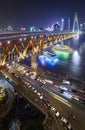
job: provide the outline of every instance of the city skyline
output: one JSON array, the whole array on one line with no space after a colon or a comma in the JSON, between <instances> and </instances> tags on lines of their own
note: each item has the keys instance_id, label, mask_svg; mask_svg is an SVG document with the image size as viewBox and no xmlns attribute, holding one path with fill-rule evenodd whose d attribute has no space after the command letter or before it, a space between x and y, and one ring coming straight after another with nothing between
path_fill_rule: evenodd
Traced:
<instances>
[{"instance_id":1,"label":"city skyline","mask_svg":"<svg viewBox=\"0 0 85 130\"><path fill-rule=\"evenodd\" d=\"M42 27L49 26L57 21L60 21L60 19L64 18L66 21L68 18L69 17L73 23L73 19L76 11L79 17L79 23L84 22L84 15L83 17L84 7L83 0L80 1L74 0L75 1L71 0L72 1L67 0L61 1L63 0L55 0L47 1L49 0L43 1L45 0L41 1L37 0L36 1L30 0L20 0L22 1L16 0L1 0L0 5L0 10L1 8L0 15L0 27L7 27L8 25L12 25L14 27L18 27L25 26L27 28L31 26L35 26ZM82 10L81 8L82 6Z\"/></svg>"}]
</instances>

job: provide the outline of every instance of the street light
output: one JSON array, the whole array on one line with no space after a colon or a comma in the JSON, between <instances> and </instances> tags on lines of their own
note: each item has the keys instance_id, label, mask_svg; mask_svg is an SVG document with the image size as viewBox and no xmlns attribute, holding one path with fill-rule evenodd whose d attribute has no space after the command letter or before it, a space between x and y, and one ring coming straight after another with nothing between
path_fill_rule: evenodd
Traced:
<instances>
[{"instance_id":1,"label":"street light","mask_svg":"<svg viewBox=\"0 0 85 130\"><path fill-rule=\"evenodd\" d=\"M8 44L10 44L10 41L7 41Z\"/></svg>"},{"instance_id":2,"label":"street light","mask_svg":"<svg viewBox=\"0 0 85 130\"><path fill-rule=\"evenodd\" d=\"M9 64L6 64L6 66L9 66Z\"/></svg>"},{"instance_id":3,"label":"street light","mask_svg":"<svg viewBox=\"0 0 85 130\"><path fill-rule=\"evenodd\" d=\"M22 41L21 37L19 40L20 41Z\"/></svg>"},{"instance_id":4,"label":"street light","mask_svg":"<svg viewBox=\"0 0 85 130\"><path fill-rule=\"evenodd\" d=\"M16 63L14 62L13 60L12 64Z\"/></svg>"},{"instance_id":5,"label":"street light","mask_svg":"<svg viewBox=\"0 0 85 130\"><path fill-rule=\"evenodd\" d=\"M84 24L80 24L81 28L83 25Z\"/></svg>"},{"instance_id":6,"label":"street light","mask_svg":"<svg viewBox=\"0 0 85 130\"><path fill-rule=\"evenodd\" d=\"M31 39L33 39L33 36L31 36Z\"/></svg>"},{"instance_id":7,"label":"street light","mask_svg":"<svg viewBox=\"0 0 85 130\"><path fill-rule=\"evenodd\" d=\"M23 39L26 40L26 37Z\"/></svg>"}]
</instances>

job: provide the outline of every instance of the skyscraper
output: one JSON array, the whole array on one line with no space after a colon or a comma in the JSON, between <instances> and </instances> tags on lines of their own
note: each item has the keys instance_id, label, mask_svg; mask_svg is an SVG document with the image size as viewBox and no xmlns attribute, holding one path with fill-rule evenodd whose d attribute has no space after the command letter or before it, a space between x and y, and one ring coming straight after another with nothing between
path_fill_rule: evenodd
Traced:
<instances>
[{"instance_id":1,"label":"skyscraper","mask_svg":"<svg viewBox=\"0 0 85 130\"><path fill-rule=\"evenodd\" d=\"M67 27L67 31L70 31L70 18L68 18L68 22L67 25L68 23Z\"/></svg>"},{"instance_id":2,"label":"skyscraper","mask_svg":"<svg viewBox=\"0 0 85 130\"><path fill-rule=\"evenodd\" d=\"M59 22L55 23L53 27L53 31L58 32L60 32L61 28Z\"/></svg>"},{"instance_id":3,"label":"skyscraper","mask_svg":"<svg viewBox=\"0 0 85 130\"><path fill-rule=\"evenodd\" d=\"M65 30L64 29L64 19L62 17L61 22L61 31Z\"/></svg>"}]
</instances>

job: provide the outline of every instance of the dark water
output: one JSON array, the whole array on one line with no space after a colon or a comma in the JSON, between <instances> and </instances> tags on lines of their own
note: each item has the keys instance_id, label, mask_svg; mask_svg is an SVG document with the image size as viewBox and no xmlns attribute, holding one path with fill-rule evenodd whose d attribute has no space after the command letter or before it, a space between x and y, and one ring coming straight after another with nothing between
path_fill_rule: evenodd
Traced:
<instances>
[{"instance_id":1,"label":"dark water","mask_svg":"<svg viewBox=\"0 0 85 130\"><path fill-rule=\"evenodd\" d=\"M59 61L55 66L49 65L51 64L42 63L38 58L37 62L38 60L38 66L49 71L65 76L68 74L72 77L73 77L73 76L82 80L85 80L85 35L83 35L78 38L80 39L76 39L74 38L63 41L63 44L66 45L67 45L73 49L73 53L68 55L64 55L62 54L58 55ZM29 59L27 59L21 62L24 63L28 65L30 65L30 61L32 60ZM51 47L47 49L48 51L52 52L52 47Z\"/></svg>"}]
</instances>

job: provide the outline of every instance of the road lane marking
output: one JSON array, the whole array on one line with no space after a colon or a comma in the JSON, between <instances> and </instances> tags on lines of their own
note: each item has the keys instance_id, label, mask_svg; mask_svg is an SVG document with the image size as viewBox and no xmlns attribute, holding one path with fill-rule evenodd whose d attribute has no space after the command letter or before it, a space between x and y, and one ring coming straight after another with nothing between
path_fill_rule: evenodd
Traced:
<instances>
[{"instance_id":1,"label":"road lane marking","mask_svg":"<svg viewBox=\"0 0 85 130\"><path fill-rule=\"evenodd\" d=\"M65 99L64 99L61 97L53 93L51 93L52 97L53 97L63 103L69 107L71 107L71 104Z\"/></svg>"},{"instance_id":2,"label":"road lane marking","mask_svg":"<svg viewBox=\"0 0 85 130\"><path fill-rule=\"evenodd\" d=\"M51 92L45 88L43 87L42 87L44 90L51 94L51 96L63 103L69 107L72 107L70 103L68 102L69 101L57 95L52 92Z\"/></svg>"}]
</instances>

